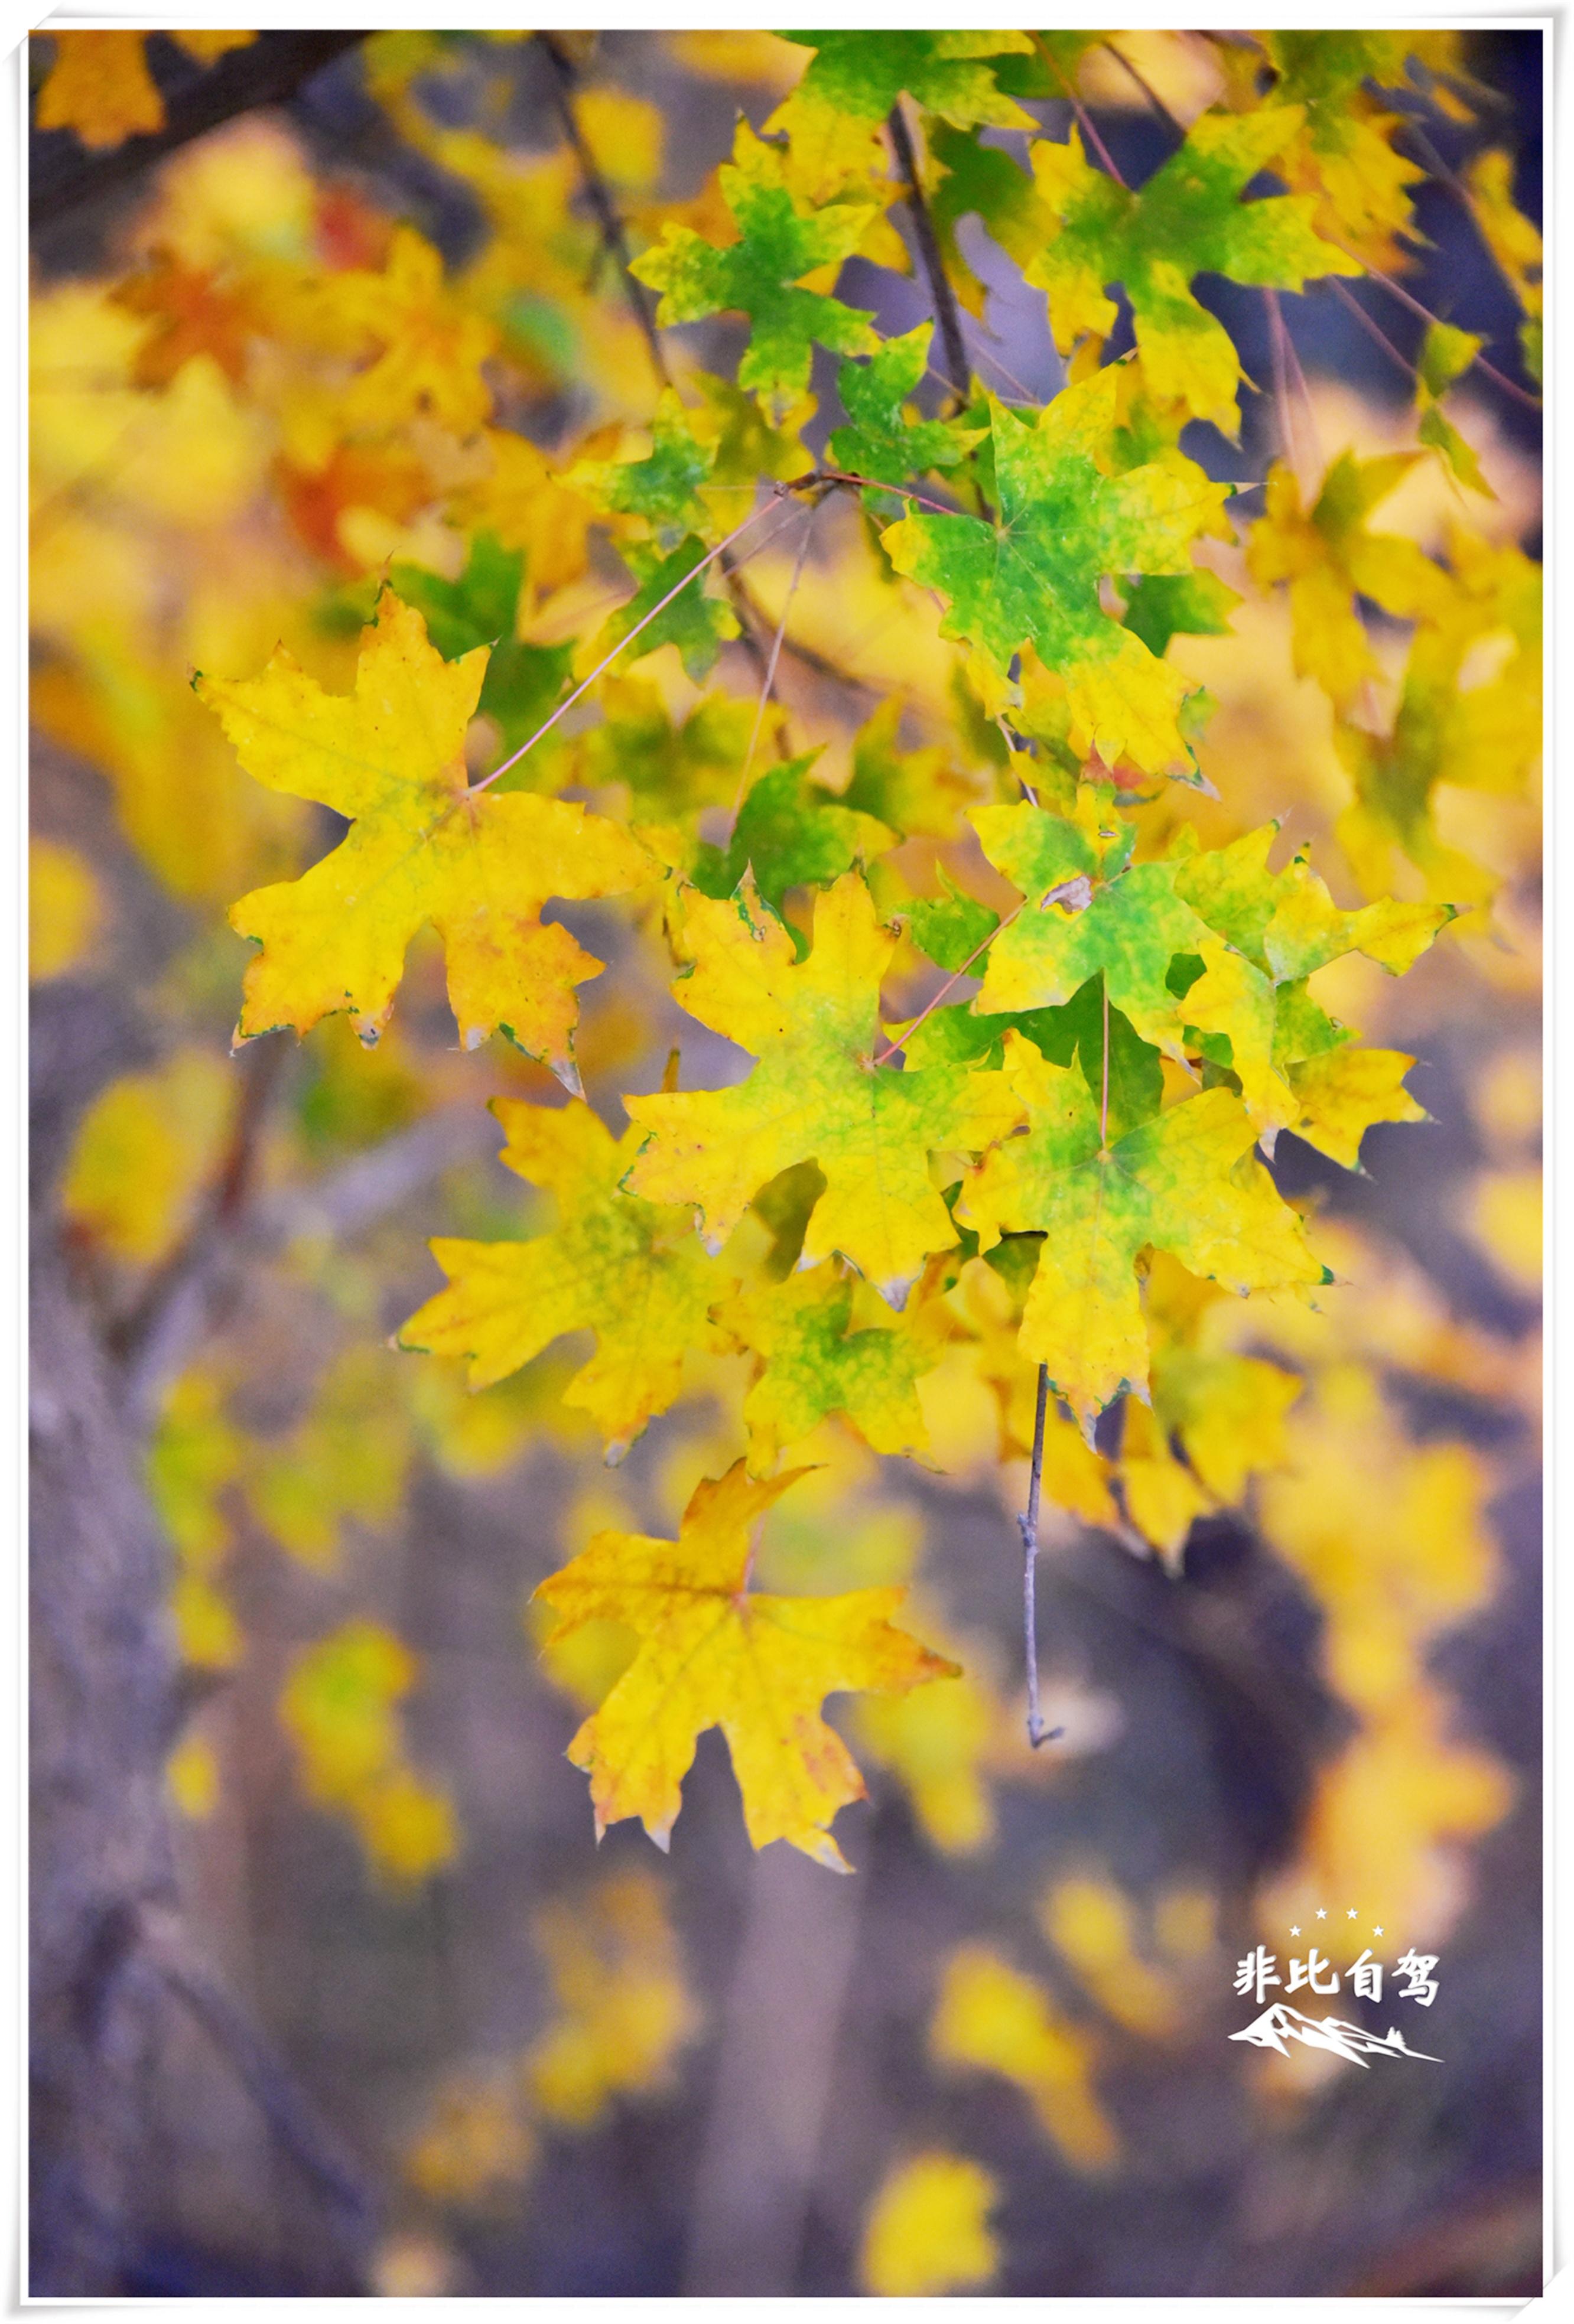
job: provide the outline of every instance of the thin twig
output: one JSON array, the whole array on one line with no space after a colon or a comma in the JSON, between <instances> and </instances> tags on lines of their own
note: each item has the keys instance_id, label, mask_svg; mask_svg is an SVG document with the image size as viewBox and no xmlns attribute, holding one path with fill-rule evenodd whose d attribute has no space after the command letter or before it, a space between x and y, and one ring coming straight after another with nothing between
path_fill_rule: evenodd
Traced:
<instances>
[{"instance_id":1,"label":"thin twig","mask_svg":"<svg viewBox=\"0 0 1574 2324\"><path fill-rule=\"evenodd\" d=\"M796 559L764 672L752 730L730 815L735 825L743 802L766 708L772 696L790 612L801 578L812 535L815 512L819 504L817 501L810 505Z\"/></svg>"},{"instance_id":2,"label":"thin twig","mask_svg":"<svg viewBox=\"0 0 1574 2324\"><path fill-rule=\"evenodd\" d=\"M1059 82L1072 108L1087 142L1102 162L1107 173L1125 190L1130 190L1085 105L1076 93L1040 32L1031 33L1042 59Z\"/></svg>"},{"instance_id":3,"label":"thin twig","mask_svg":"<svg viewBox=\"0 0 1574 2324\"><path fill-rule=\"evenodd\" d=\"M643 286L632 272L632 260L623 220L578 120L571 97L579 77L573 63L551 32L541 32L536 35L553 69L555 103L567 136L579 163L585 189L597 218L604 244L616 265L626 301L642 334L659 380L669 389L673 383L655 321Z\"/></svg>"},{"instance_id":4,"label":"thin twig","mask_svg":"<svg viewBox=\"0 0 1574 2324\"><path fill-rule=\"evenodd\" d=\"M229 2061L264 2117L278 2145L339 2211L356 2223L357 2238L373 2235L381 2206L372 2184L284 2064L262 2039L237 2002L195 1955L172 1914L144 1907L141 1918L142 1948L146 1962L203 2028Z\"/></svg>"},{"instance_id":5,"label":"thin twig","mask_svg":"<svg viewBox=\"0 0 1574 2324\"><path fill-rule=\"evenodd\" d=\"M908 1045L912 1037L1005 927L1016 918L1025 906L1019 904L989 931L958 970L949 975L920 1013L905 1028L900 1036L892 1038L870 1060L875 1066L882 1065Z\"/></svg>"},{"instance_id":6,"label":"thin twig","mask_svg":"<svg viewBox=\"0 0 1574 2324\"><path fill-rule=\"evenodd\" d=\"M1116 45L1112 38L1106 37L1100 42L1123 68L1149 106L1176 134L1183 143L1188 134L1183 125L1136 66Z\"/></svg>"},{"instance_id":7,"label":"thin twig","mask_svg":"<svg viewBox=\"0 0 1574 2324\"><path fill-rule=\"evenodd\" d=\"M1421 375L1417 367L1406 357L1370 316L1339 277L1326 277L1328 284L1369 335L1412 380L1419 380Z\"/></svg>"},{"instance_id":8,"label":"thin twig","mask_svg":"<svg viewBox=\"0 0 1574 2324\"><path fill-rule=\"evenodd\" d=\"M1275 397L1282 455L1304 491L1306 475L1293 423L1285 346L1286 333L1274 290L1265 288L1263 295L1268 319Z\"/></svg>"},{"instance_id":9,"label":"thin twig","mask_svg":"<svg viewBox=\"0 0 1574 2324\"><path fill-rule=\"evenodd\" d=\"M1027 1508L1016 1518L1023 1551L1023 1632L1028 1708L1026 1728L1031 1747L1035 1749L1064 1734L1064 1727L1045 1728L1040 1709L1036 1609L1036 1567L1042 1467L1049 1393L1048 1366L1041 1364L1038 1370L1034 1434Z\"/></svg>"},{"instance_id":10,"label":"thin twig","mask_svg":"<svg viewBox=\"0 0 1574 2324\"><path fill-rule=\"evenodd\" d=\"M472 799L486 791L542 740L572 707L619 655L687 587L755 523L759 522L794 486L778 484L766 505L752 512L700 558L681 580L626 632L523 745L462 795ZM782 530L790 516L761 542L755 544L756 550Z\"/></svg>"},{"instance_id":11,"label":"thin twig","mask_svg":"<svg viewBox=\"0 0 1574 2324\"><path fill-rule=\"evenodd\" d=\"M968 404L971 391L971 371L954 292L947 276L933 224L921 188L912 141L899 97L891 110L887 124L905 188L905 198L939 325L951 387L962 406Z\"/></svg>"},{"instance_id":12,"label":"thin twig","mask_svg":"<svg viewBox=\"0 0 1574 2324\"><path fill-rule=\"evenodd\" d=\"M1419 318L1430 325L1443 327L1442 319L1418 300L1403 286L1334 237L1335 244L1361 264L1366 274L1381 284ZM1473 358L1473 366L1480 371L1504 392L1525 407L1540 414L1542 410L1542 399L1521 386L1499 370L1478 352Z\"/></svg>"}]
</instances>

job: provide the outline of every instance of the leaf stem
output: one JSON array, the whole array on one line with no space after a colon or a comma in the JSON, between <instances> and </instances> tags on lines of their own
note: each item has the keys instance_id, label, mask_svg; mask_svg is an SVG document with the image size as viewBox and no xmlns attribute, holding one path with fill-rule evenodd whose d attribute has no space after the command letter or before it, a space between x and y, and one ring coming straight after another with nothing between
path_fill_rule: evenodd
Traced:
<instances>
[{"instance_id":1,"label":"leaf stem","mask_svg":"<svg viewBox=\"0 0 1574 2324\"><path fill-rule=\"evenodd\" d=\"M1042 1467L1049 1392L1048 1367L1041 1364L1038 1370L1034 1434L1027 1508L1016 1519L1023 1551L1023 1638L1028 1710L1026 1726L1030 1745L1035 1749L1064 1734L1063 1727L1045 1728L1040 1706L1036 1610L1036 1567Z\"/></svg>"},{"instance_id":2,"label":"leaf stem","mask_svg":"<svg viewBox=\"0 0 1574 2324\"><path fill-rule=\"evenodd\" d=\"M904 183L905 199L940 328L950 385L961 405L967 405L971 392L971 369L954 293L946 273L932 220L922 189L911 134L899 96L890 111L887 124Z\"/></svg>"},{"instance_id":3,"label":"leaf stem","mask_svg":"<svg viewBox=\"0 0 1574 2324\"><path fill-rule=\"evenodd\" d=\"M814 517L819 504L817 501L809 507L796 559L764 672L754 722L732 808L732 821L735 825L741 809L766 708L771 700L790 612L800 584L812 536Z\"/></svg>"},{"instance_id":4,"label":"leaf stem","mask_svg":"<svg viewBox=\"0 0 1574 2324\"><path fill-rule=\"evenodd\" d=\"M1420 379L1419 370L1401 351L1370 316L1339 277L1327 277L1328 284L1373 339L1387 353L1396 365L1408 374L1412 381Z\"/></svg>"},{"instance_id":5,"label":"leaf stem","mask_svg":"<svg viewBox=\"0 0 1574 2324\"><path fill-rule=\"evenodd\" d=\"M904 1028L900 1036L890 1038L883 1048L875 1055L870 1063L876 1066L883 1065L905 1047L907 1043L999 934L1016 918L1025 906L1019 904L989 931L958 970L949 975L920 1013Z\"/></svg>"}]
</instances>

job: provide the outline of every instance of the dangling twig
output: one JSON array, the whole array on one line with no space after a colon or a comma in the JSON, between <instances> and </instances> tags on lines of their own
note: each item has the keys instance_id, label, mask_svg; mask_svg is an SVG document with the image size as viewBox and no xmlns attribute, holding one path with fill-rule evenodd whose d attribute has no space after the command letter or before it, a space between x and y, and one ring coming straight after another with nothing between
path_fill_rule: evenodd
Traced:
<instances>
[{"instance_id":1,"label":"dangling twig","mask_svg":"<svg viewBox=\"0 0 1574 2324\"><path fill-rule=\"evenodd\" d=\"M920 1013L904 1028L900 1037L892 1037L870 1061L875 1067L883 1065L905 1047L921 1026L925 1022L1000 933L1016 918L1024 907L1019 904L995 925L973 950L958 969L949 975Z\"/></svg>"},{"instance_id":2,"label":"dangling twig","mask_svg":"<svg viewBox=\"0 0 1574 2324\"><path fill-rule=\"evenodd\" d=\"M1034 1434L1027 1508L1016 1519L1023 1551L1023 1633L1028 1708L1026 1728L1030 1744L1034 1749L1064 1735L1064 1727L1045 1728L1040 1706L1036 1610L1036 1566L1042 1466L1049 1392L1048 1368L1041 1364L1038 1372Z\"/></svg>"},{"instance_id":3,"label":"dangling twig","mask_svg":"<svg viewBox=\"0 0 1574 2324\"><path fill-rule=\"evenodd\" d=\"M1124 191L1130 189L1085 105L1070 84L1040 32L1031 35L1042 59L1059 83L1071 106L1087 142L1102 163L1106 172Z\"/></svg>"}]
</instances>

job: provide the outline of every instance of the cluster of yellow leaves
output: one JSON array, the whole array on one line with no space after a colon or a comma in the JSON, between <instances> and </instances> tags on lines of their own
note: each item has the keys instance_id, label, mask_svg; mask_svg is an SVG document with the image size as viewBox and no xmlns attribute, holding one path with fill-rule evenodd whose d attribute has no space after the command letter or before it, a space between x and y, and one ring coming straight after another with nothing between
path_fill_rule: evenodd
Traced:
<instances>
[{"instance_id":1,"label":"cluster of yellow leaves","mask_svg":"<svg viewBox=\"0 0 1574 2324\"><path fill-rule=\"evenodd\" d=\"M614 2103L657 2098L671 2086L677 2059L701 2024L658 1883L648 1873L632 1872L607 1877L578 1902L553 1901L535 1915L534 1934L552 1993L553 2013L538 2037L505 2062L458 2071L439 2090L423 2124L403 2151L403 2176L413 2190L436 2206L477 2211L515 2198L535 2166L542 2128L581 2133L603 2120Z\"/></svg>"},{"instance_id":2,"label":"cluster of yellow leaves","mask_svg":"<svg viewBox=\"0 0 1574 2324\"><path fill-rule=\"evenodd\" d=\"M279 1701L280 1720L295 1748L303 1790L310 1800L347 1820L375 1869L394 1883L420 1883L453 1858L459 1837L448 1794L424 1781L406 1757L398 1707L417 1682L416 1657L390 1632L366 1619L352 1619L299 1655Z\"/></svg>"}]
</instances>

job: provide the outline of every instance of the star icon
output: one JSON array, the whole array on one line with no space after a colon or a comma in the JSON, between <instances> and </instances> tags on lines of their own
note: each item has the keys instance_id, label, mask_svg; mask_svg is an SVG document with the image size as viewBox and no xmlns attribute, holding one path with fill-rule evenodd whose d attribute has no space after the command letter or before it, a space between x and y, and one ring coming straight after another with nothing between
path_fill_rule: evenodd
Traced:
<instances>
[{"instance_id":1,"label":"star icon","mask_svg":"<svg viewBox=\"0 0 1574 2324\"><path fill-rule=\"evenodd\" d=\"M1293 1936L1299 1936L1301 1933L1301 1929L1299 1924L1293 1924L1290 1930L1290 1933Z\"/></svg>"},{"instance_id":2,"label":"star icon","mask_svg":"<svg viewBox=\"0 0 1574 2324\"><path fill-rule=\"evenodd\" d=\"M1382 1924L1376 1924L1375 1928L1375 1933L1380 1935L1384 1932Z\"/></svg>"},{"instance_id":3,"label":"star icon","mask_svg":"<svg viewBox=\"0 0 1574 2324\"><path fill-rule=\"evenodd\" d=\"M1323 1919L1327 1917L1326 1908L1317 1908L1316 1917L1319 1919Z\"/></svg>"},{"instance_id":4,"label":"star icon","mask_svg":"<svg viewBox=\"0 0 1574 2324\"><path fill-rule=\"evenodd\" d=\"M1350 1920L1354 1920L1357 1918L1356 1908L1348 1908L1347 1914L1347 1918Z\"/></svg>"}]
</instances>

